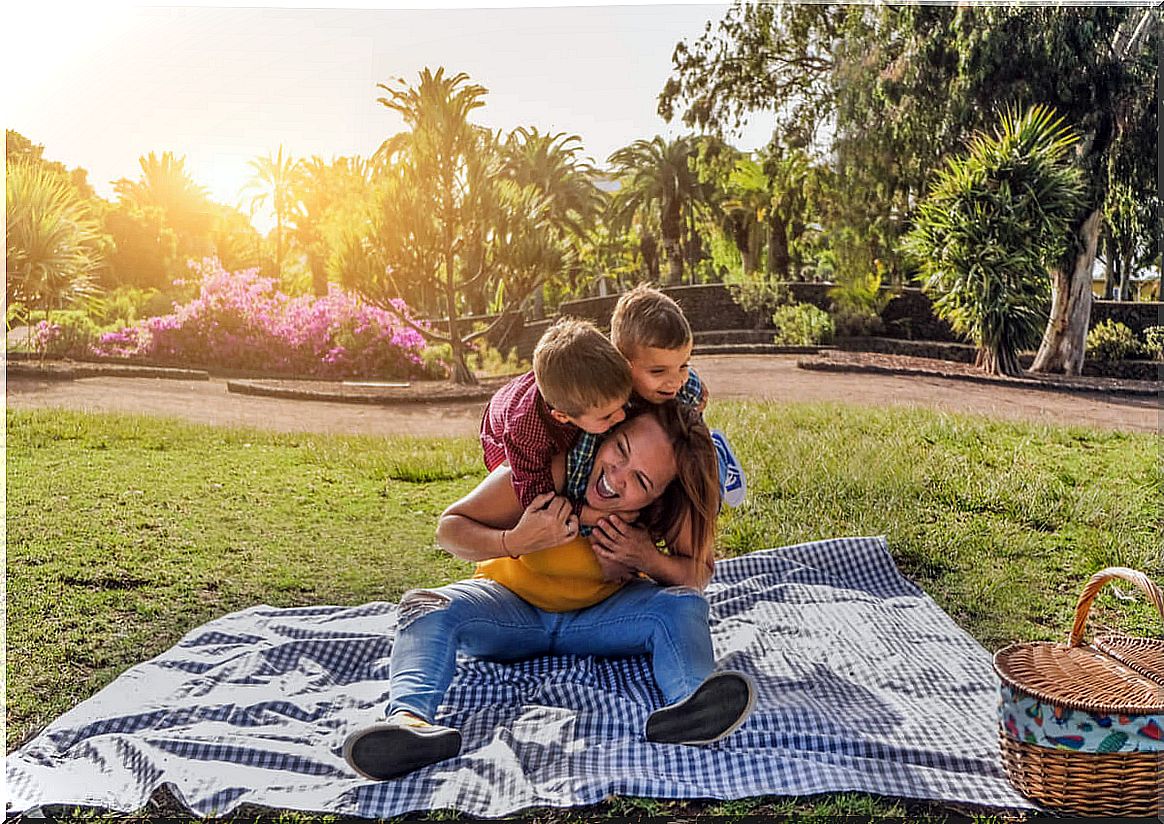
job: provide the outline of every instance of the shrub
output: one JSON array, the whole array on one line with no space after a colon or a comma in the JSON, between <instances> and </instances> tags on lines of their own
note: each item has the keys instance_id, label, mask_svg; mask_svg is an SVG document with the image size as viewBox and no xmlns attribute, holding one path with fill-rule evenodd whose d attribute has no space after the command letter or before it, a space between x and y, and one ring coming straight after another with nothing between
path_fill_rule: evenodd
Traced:
<instances>
[{"instance_id":1,"label":"shrub","mask_svg":"<svg viewBox=\"0 0 1164 824\"><path fill-rule=\"evenodd\" d=\"M1143 336L1144 342L1143 349L1144 353L1156 360L1164 360L1164 326L1152 326L1144 329Z\"/></svg>"},{"instance_id":2,"label":"shrub","mask_svg":"<svg viewBox=\"0 0 1164 824\"><path fill-rule=\"evenodd\" d=\"M33 328L32 342L34 350L44 356L56 358L69 357L82 357L90 353L90 347L98 335L98 328L85 312L77 310L65 310L52 313L49 320L40 320Z\"/></svg>"},{"instance_id":3,"label":"shrub","mask_svg":"<svg viewBox=\"0 0 1164 824\"><path fill-rule=\"evenodd\" d=\"M729 293L736 304L747 313L756 315L760 320L782 306L790 303L792 299L789 289L783 284L771 281L761 276L748 275L745 279L728 284ZM757 323L758 329L761 323Z\"/></svg>"},{"instance_id":4,"label":"shrub","mask_svg":"<svg viewBox=\"0 0 1164 824\"><path fill-rule=\"evenodd\" d=\"M836 333L841 336L863 336L874 335L883 330L883 325L880 314L893 296L889 291L882 289L884 278L879 260L875 270L863 276L845 277L827 292L831 302L830 313L833 318Z\"/></svg>"},{"instance_id":5,"label":"shrub","mask_svg":"<svg viewBox=\"0 0 1164 824\"><path fill-rule=\"evenodd\" d=\"M163 362L327 377L370 376L391 378L428 377L434 370L423 361L424 338L388 310L371 306L334 286L326 297L301 296L293 299L278 289L273 279L260 277L256 269L228 273L214 259L191 265L197 277L198 295L188 302L175 305L172 314L147 318L135 325L103 335L93 349L99 354L146 358ZM393 301L393 307L409 316L404 301Z\"/></svg>"},{"instance_id":6,"label":"shrub","mask_svg":"<svg viewBox=\"0 0 1164 824\"><path fill-rule=\"evenodd\" d=\"M801 303L780 307L773 314L772 319L777 328L777 332L774 337L774 342L779 345L796 346L812 346L830 342L834 334L833 320L828 313L811 304Z\"/></svg>"},{"instance_id":7,"label":"shrub","mask_svg":"<svg viewBox=\"0 0 1164 824\"><path fill-rule=\"evenodd\" d=\"M1135 357L1141 350L1141 346L1134 332L1124 324L1114 322L1108 319L1095 326L1088 334L1086 340L1086 354L1088 358L1100 361L1117 361Z\"/></svg>"}]
</instances>

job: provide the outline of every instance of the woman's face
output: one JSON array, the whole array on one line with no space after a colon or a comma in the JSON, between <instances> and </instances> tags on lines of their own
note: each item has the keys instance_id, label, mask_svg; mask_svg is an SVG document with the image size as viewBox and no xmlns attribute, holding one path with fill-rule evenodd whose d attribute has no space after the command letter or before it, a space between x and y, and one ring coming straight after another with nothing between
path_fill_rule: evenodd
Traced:
<instances>
[{"instance_id":1,"label":"woman's face","mask_svg":"<svg viewBox=\"0 0 1164 824\"><path fill-rule=\"evenodd\" d=\"M598 450L587 487L586 500L593 509L605 512L639 510L659 497L677 474L673 447L662 427L652 414L640 414L617 427L607 436Z\"/></svg>"}]
</instances>

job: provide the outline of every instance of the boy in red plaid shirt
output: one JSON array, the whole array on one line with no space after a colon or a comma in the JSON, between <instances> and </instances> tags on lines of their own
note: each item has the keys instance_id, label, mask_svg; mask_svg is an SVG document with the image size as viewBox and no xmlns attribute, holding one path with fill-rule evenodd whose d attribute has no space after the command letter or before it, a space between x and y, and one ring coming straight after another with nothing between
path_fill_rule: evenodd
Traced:
<instances>
[{"instance_id":1,"label":"boy in red plaid shirt","mask_svg":"<svg viewBox=\"0 0 1164 824\"><path fill-rule=\"evenodd\" d=\"M511 468L513 486L522 506L527 508L538 495L556 491L551 471L551 459L555 454L568 452L583 431L599 436L625 418L624 407L630 396L632 383L629 363L594 325L584 320L562 319L549 328L540 339L533 353L533 370L507 384L493 396L483 414L481 437L486 467L491 471L506 461ZM583 501L573 501L574 517L582 514Z\"/></svg>"}]
</instances>

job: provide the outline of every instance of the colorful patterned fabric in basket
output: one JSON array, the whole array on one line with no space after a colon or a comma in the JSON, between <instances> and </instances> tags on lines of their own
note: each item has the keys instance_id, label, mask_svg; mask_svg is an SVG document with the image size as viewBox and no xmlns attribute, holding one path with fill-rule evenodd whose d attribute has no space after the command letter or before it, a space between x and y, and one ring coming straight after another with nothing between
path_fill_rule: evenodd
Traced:
<instances>
[{"instance_id":1,"label":"colorful patterned fabric in basket","mask_svg":"<svg viewBox=\"0 0 1164 824\"><path fill-rule=\"evenodd\" d=\"M999 705L1000 721L1007 734L1016 740L1039 746L1092 753L1153 752L1164 751L1164 716L1146 715L1099 714L1063 708L1046 702L1003 684Z\"/></svg>"}]
</instances>

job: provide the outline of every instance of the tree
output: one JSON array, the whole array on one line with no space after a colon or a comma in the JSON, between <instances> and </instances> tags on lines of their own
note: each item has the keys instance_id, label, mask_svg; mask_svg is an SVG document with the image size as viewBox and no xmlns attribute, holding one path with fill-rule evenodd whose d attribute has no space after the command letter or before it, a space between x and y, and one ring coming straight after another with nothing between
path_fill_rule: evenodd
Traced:
<instances>
[{"instance_id":1,"label":"tree","mask_svg":"<svg viewBox=\"0 0 1164 824\"><path fill-rule=\"evenodd\" d=\"M685 243L689 243L693 225L695 203L705 198L706 193L690 163L699 151L693 139L681 137L669 142L657 135L651 141L639 140L612 153L608 160L618 176L620 187L611 204L611 222L617 226L628 226L635 215L652 214L657 215L662 244L669 268L667 282L675 286L682 281Z\"/></svg>"},{"instance_id":2,"label":"tree","mask_svg":"<svg viewBox=\"0 0 1164 824\"><path fill-rule=\"evenodd\" d=\"M299 163L293 179L291 199L298 205L293 218L292 235L296 243L306 254L312 277L313 292L318 296L326 296L328 289L328 260L345 224L359 212L371 184L372 165L361 157L340 157L328 162L317 156Z\"/></svg>"},{"instance_id":3,"label":"tree","mask_svg":"<svg viewBox=\"0 0 1164 824\"><path fill-rule=\"evenodd\" d=\"M141 176L136 182L123 178L114 182L115 191L120 198L142 208L157 207L163 211L166 223L178 236L178 254L184 258L200 258L214 252L209 237L213 222L214 204L210 201L204 188L195 183L185 168L185 159L166 151L159 157L153 152L139 158Z\"/></svg>"},{"instance_id":4,"label":"tree","mask_svg":"<svg viewBox=\"0 0 1164 824\"><path fill-rule=\"evenodd\" d=\"M606 205L607 197L597 184L598 174L591 161L581 156L583 149L580 136L563 133L542 133L537 128L518 127L507 136L502 153L502 173L520 186L533 186L546 201L546 219L557 240L570 246L573 252L573 262L569 274L570 283L562 287L576 289L581 271L582 248ZM541 301L545 289L544 285L534 293L534 301Z\"/></svg>"},{"instance_id":5,"label":"tree","mask_svg":"<svg viewBox=\"0 0 1164 824\"><path fill-rule=\"evenodd\" d=\"M491 330L463 330L460 318L463 311L484 299L499 304L499 322L516 309L539 283L560 271L569 258L550 228L553 203L533 184L524 185L505 176L501 137L468 121L472 112L484 105L485 87L470 83L467 74L446 75L443 66L434 72L425 67L414 87L401 80L378 86L388 94L379 101L402 116L409 129L386 140L376 155L383 172L377 176L375 201L363 226L348 233L339 255L346 281L373 302L396 314L431 341L450 344L455 383L477 383L464 360L471 342ZM434 297L433 309L448 313L445 333L415 323L394 300L418 293Z\"/></svg>"},{"instance_id":6,"label":"tree","mask_svg":"<svg viewBox=\"0 0 1164 824\"><path fill-rule=\"evenodd\" d=\"M249 202L251 212L269 202L276 218L275 235L275 276L282 275L284 256L284 228L296 209L294 190L299 162L289 156L284 157L283 148L280 144L276 155L272 153L249 162L254 172L243 191L255 191Z\"/></svg>"},{"instance_id":7,"label":"tree","mask_svg":"<svg viewBox=\"0 0 1164 824\"><path fill-rule=\"evenodd\" d=\"M88 204L80 198L70 182L55 171L26 161L6 164L6 297L9 304L18 303L41 308L47 320L52 310L95 291L94 278L102 262L98 249L101 238L100 224L92 215Z\"/></svg>"},{"instance_id":8,"label":"tree","mask_svg":"<svg viewBox=\"0 0 1164 824\"><path fill-rule=\"evenodd\" d=\"M104 227L113 239L114 248L109 257L109 281L113 286L127 285L136 287L165 289L180 272L180 260L178 252L178 235L168 223L165 209L155 205L141 205L131 200L122 198L104 213Z\"/></svg>"},{"instance_id":9,"label":"tree","mask_svg":"<svg viewBox=\"0 0 1164 824\"><path fill-rule=\"evenodd\" d=\"M992 136L983 134L973 137L966 155L953 158L937 176L929 195L919 204L914 227L905 239L905 249L915 256L925 281L923 288L933 297L935 313L950 322L955 331L969 336L979 346L977 365L991 374L1018 374L1018 351L1035 343L1045 323L1050 268L1061 259L1068 241L1067 229L1078 210L1083 191L1080 171L1070 165L1069 151L1078 141L1047 108L1033 106L1024 116L1009 110Z\"/></svg>"},{"instance_id":10,"label":"tree","mask_svg":"<svg viewBox=\"0 0 1164 824\"><path fill-rule=\"evenodd\" d=\"M1107 164L1112 153L1139 157L1133 162L1114 164L1120 178L1141 194L1155 188L1156 58L1148 35L1159 26L1159 16L1152 9L1006 6L962 4L955 8L918 5L826 7L805 4L735 5L719 25L689 47L683 42L675 49L675 74L661 94L660 111L668 116L685 104L684 120L722 128L752 111L771 108L771 100L789 101L777 109L777 133L814 139L819 125L829 121L838 170L857 194L871 194L890 237L904 225L944 153L981 127L997 106L1043 104L1056 109L1081 136L1078 164L1084 169L1088 193L1069 231L1074 240L1054 272L1052 311L1034 367L1040 371L1080 371L1090 300L1090 275L1108 187Z\"/></svg>"}]
</instances>

